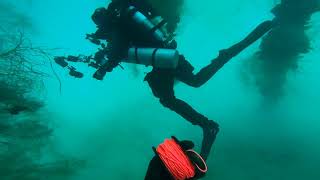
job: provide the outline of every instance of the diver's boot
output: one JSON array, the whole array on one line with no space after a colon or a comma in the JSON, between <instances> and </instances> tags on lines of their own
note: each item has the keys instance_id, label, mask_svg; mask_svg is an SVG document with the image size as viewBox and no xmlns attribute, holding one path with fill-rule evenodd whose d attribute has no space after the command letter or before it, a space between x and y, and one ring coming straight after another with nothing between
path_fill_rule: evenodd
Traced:
<instances>
[{"instance_id":1,"label":"diver's boot","mask_svg":"<svg viewBox=\"0 0 320 180\"><path fill-rule=\"evenodd\" d=\"M219 131L219 125L215 122L211 120L208 120L201 126L203 130L203 139L201 149L201 156L206 160L208 157L210 153L212 146L215 141L217 135Z\"/></svg>"}]
</instances>

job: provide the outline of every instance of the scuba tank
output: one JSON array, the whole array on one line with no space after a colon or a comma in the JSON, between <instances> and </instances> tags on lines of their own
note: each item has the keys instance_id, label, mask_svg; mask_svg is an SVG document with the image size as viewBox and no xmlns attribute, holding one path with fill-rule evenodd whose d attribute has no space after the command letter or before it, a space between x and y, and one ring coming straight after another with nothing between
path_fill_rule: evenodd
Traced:
<instances>
[{"instance_id":1,"label":"scuba tank","mask_svg":"<svg viewBox=\"0 0 320 180\"><path fill-rule=\"evenodd\" d=\"M152 66L157 68L170 69L175 69L178 65L179 59L179 55L178 51L173 49L153 48L140 48L134 47L136 48L130 48L128 52L128 58L121 61L124 62L138 64L140 64L148 66Z\"/></svg>"},{"instance_id":2,"label":"scuba tank","mask_svg":"<svg viewBox=\"0 0 320 180\"><path fill-rule=\"evenodd\" d=\"M165 49L171 44L168 44L168 40L165 34L161 29L166 23L166 21L159 17L156 17L152 20L142 13L134 6L129 6L126 10L126 16L134 27L132 28L136 28L143 33L147 41L151 42L150 47L147 45L142 45L143 47L137 43L138 44L132 43L133 47L128 49L128 58L121 60L123 62L146 65L147 66L152 66L158 68L171 69L175 69L178 65L179 59L179 55L178 51L172 48Z\"/></svg>"},{"instance_id":3,"label":"scuba tank","mask_svg":"<svg viewBox=\"0 0 320 180\"><path fill-rule=\"evenodd\" d=\"M158 42L159 43L164 44L166 40L166 36L164 34L160 29L166 22L163 20L159 23L156 25L151 22L147 17L136 8L133 6L129 6L126 11L127 16L143 33L147 33L144 35L151 36L150 38L150 40L154 42Z\"/></svg>"}]
</instances>

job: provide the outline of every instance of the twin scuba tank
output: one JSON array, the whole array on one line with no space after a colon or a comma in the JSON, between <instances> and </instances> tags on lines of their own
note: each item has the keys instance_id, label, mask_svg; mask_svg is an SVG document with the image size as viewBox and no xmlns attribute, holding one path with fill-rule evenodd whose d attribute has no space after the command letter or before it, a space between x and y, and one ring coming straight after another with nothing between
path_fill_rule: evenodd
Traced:
<instances>
[{"instance_id":1,"label":"twin scuba tank","mask_svg":"<svg viewBox=\"0 0 320 180\"><path fill-rule=\"evenodd\" d=\"M128 58L122 60L122 62L140 64L148 66L152 66L157 68L170 69L174 69L178 66L179 58L179 54L177 50L173 49L165 48L165 44L167 44L167 36L159 29L165 24L164 20L156 24L152 22L143 14L137 10L134 6L130 6L126 11L127 14L130 21L134 23L137 28L145 33L145 34L153 43L158 45L161 44L161 48L145 47L133 47L129 48L128 53Z\"/></svg>"},{"instance_id":2,"label":"twin scuba tank","mask_svg":"<svg viewBox=\"0 0 320 180\"><path fill-rule=\"evenodd\" d=\"M122 61L129 63L140 64L148 66L152 66L157 68L168 69L175 69L178 65L179 59L179 55L178 51L173 49L155 48L140 48L136 47L134 48L130 48L128 54L128 58Z\"/></svg>"}]
</instances>

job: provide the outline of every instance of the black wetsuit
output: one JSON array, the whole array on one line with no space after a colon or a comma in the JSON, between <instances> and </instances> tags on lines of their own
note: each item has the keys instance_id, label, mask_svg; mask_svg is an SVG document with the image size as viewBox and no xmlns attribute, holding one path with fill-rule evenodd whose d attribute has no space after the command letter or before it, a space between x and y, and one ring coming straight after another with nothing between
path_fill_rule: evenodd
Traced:
<instances>
[{"instance_id":1,"label":"black wetsuit","mask_svg":"<svg viewBox=\"0 0 320 180\"><path fill-rule=\"evenodd\" d=\"M161 161L161 160L158 156L154 156L150 162L148 168L145 178L145 180L173 180L172 176L168 173L168 171Z\"/></svg>"},{"instance_id":2,"label":"black wetsuit","mask_svg":"<svg viewBox=\"0 0 320 180\"><path fill-rule=\"evenodd\" d=\"M175 97L174 88L175 80L178 80L187 84L194 87L199 87L209 80L211 76L221 68L225 62L223 61L216 61L200 71L200 73L194 74L194 67L187 61L183 55L180 55L179 63L177 69L172 70L170 69L163 69L155 68L149 73L147 75L145 79L148 83L151 88L154 95L159 99L161 104L166 107L174 111L190 122L195 125L202 125L205 120L209 120L207 118L196 111L193 108L183 101Z\"/></svg>"},{"instance_id":3,"label":"black wetsuit","mask_svg":"<svg viewBox=\"0 0 320 180\"><path fill-rule=\"evenodd\" d=\"M193 73L194 67L185 59L183 55L180 55L179 63L177 69L160 69L154 67L152 71L148 73L145 79L151 88L154 95L159 99L161 104L166 107L175 112L194 125L197 125L203 128L204 132L204 138L202 144L201 154L205 160L207 158L212 144L218 131L218 124L213 121L211 121L206 117L192 108L189 104L175 97L174 88L175 80L178 80L190 86L198 88L204 84L220 69L230 60L262 36L271 29L272 25L273 24L269 21L263 23L248 36L243 40L231 47L220 51L219 56L215 59L207 66L203 68L197 73ZM134 28L131 28L129 33L127 28L121 26L128 23L122 23L119 28L115 29L118 32L112 32L115 34L108 45L111 46L108 56L109 61L96 72L101 73L111 72L114 67L118 64L117 60L125 57L129 44L134 45L142 45L142 47L152 47L159 48L158 44L150 44L144 42L144 34L134 31ZM142 42L130 41L130 37L133 33L135 38L142 37ZM112 4L108 8L114 8ZM104 32L99 30L96 32Z\"/></svg>"}]
</instances>

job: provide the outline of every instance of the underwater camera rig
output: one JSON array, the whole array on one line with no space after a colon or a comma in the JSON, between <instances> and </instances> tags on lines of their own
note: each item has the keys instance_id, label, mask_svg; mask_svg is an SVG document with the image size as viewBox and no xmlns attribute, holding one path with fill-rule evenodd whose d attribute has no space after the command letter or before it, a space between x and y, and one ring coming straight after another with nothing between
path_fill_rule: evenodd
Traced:
<instances>
[{"instance_id":1,"label":"underwater camera rig","mask_svg":"<svg viewBox=\"0 0 320 180\"><path fill-rule=\"evenodd\" d=\"M54 57L54 61L59 65L64 68L68 69L69 71L69 75L76 78L82 78L84 76L83 73L80 72L76 70L76 68L72 66L70 66L68 62L85 62L85 64L90 57L91 56L70 56L70 55L66 57L60 56L58 56Z\"/></svg>"},{"instance_id":2,"label":"underwater camera rig","mask_svg":"<svg viewBox=\"0 0 320 180\"><path fill-rule=\"evenodd\" d=\"M55 63L64 68L68 70L69 70L69 75L76 78L83 78L84 74L83 73L78 71L75 67L70 65L70 63L82 63L86 64L90 67L95 69L99 69L101 67L105 64L107 60L105 57L107 53L107 49L103 43L102 43L97 39L89 38L91 39L89 39L92 43L94 40L95 44L99 44L102 47L93 55L87 55L89 56L84 55L80 55L74 56L75 55L61 56L55 56L54 59ZM123 69L124 69L119 63L118 65Z\"/></svg>"}]
</instances>

